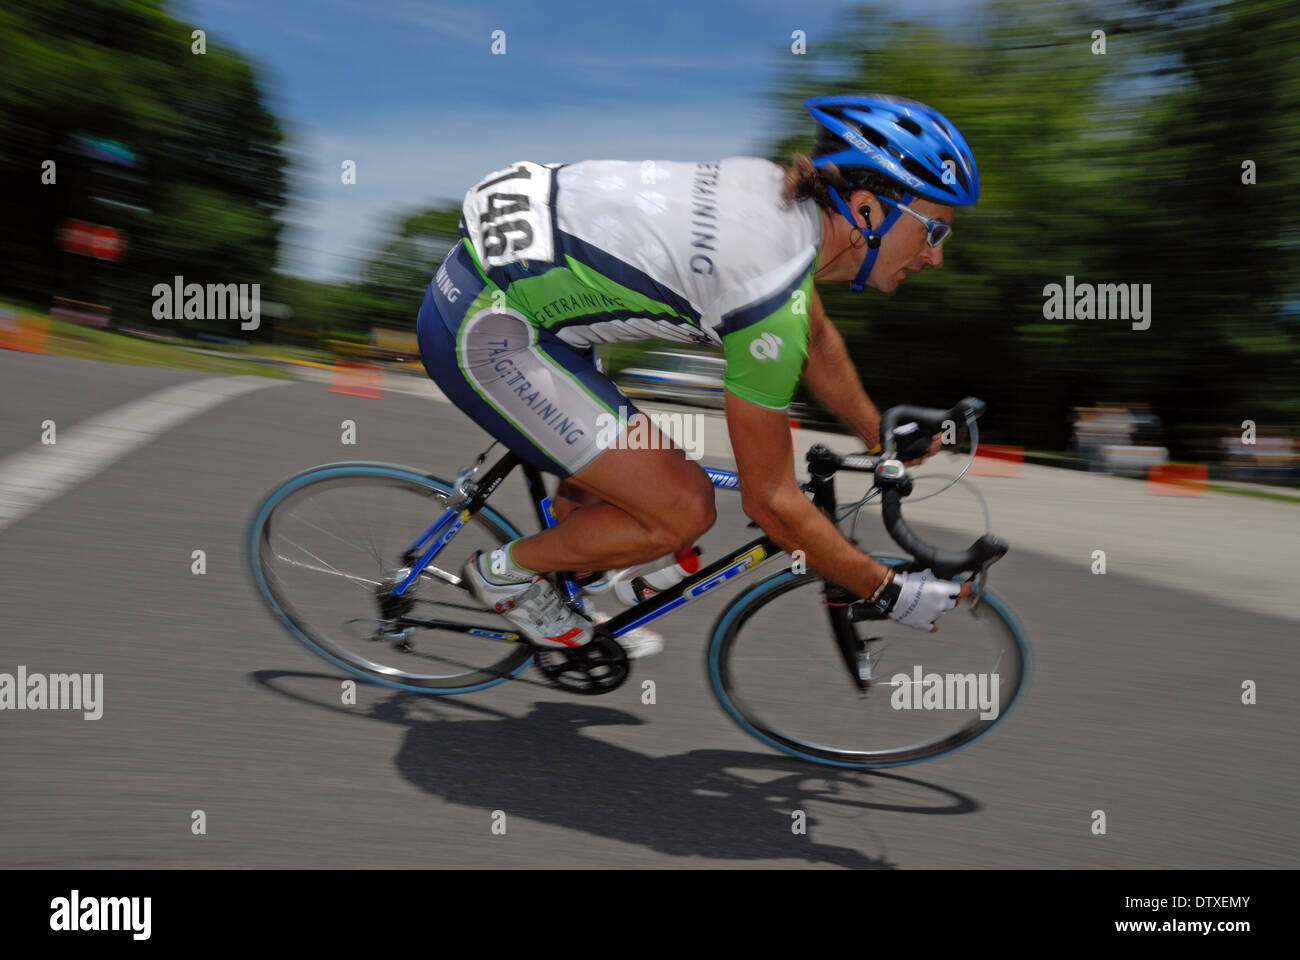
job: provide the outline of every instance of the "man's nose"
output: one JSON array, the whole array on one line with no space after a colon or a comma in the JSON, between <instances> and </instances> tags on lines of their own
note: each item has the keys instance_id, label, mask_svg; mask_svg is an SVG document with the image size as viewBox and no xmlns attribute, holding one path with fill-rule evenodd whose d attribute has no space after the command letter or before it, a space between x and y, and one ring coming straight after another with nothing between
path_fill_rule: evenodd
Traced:
<instances>
[{"instance_id":1,"label":"man's nose","mask_svg":"<svg viewBox=\"0 0 1300 960\"><path fill-rule=\"evenodd\" d=\"M923 249L922 254L923 262L935 268L941 267L943 259L943 245L932 247L926 245Z\"/></svg>"}]
</instances>

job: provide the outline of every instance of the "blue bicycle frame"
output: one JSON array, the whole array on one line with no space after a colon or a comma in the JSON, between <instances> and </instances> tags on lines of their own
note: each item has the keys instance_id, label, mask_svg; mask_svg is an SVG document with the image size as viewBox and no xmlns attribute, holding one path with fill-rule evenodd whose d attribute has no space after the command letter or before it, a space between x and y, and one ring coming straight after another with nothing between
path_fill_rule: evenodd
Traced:
<instances>
[{"instance_id":1,"label":"blue bicycle frame","mask_svg":"<svg viewBox=\"0 0 1300 960\"><path fill-rule=\"evenodd\" d=\"M509 452L488 471L480 484L463 479L452 497L457 500L412 543L405 555L410 559L410 571L390 592L400 597L484 504L495 489L516 466L523 465L526 483L541 527L549 528L557 524L552 497L547 494L540 469L523 462L517 454ZM762 535L675 585L632 607L602 625L614 638L652 621L699 597L729 579L752 570L782 551L770 538ZM739 490L739 476L733 471L706 466L705 471L716 488ZM567 599L581 606L580 589L568 571L554 576Z\"/></svg>"}]
</instances>

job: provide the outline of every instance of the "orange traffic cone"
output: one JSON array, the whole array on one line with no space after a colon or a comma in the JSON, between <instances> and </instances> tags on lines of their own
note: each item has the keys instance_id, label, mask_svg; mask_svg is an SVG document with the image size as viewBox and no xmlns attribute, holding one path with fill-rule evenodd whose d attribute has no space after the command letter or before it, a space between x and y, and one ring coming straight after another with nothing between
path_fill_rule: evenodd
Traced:
<instances>
[{"instance_id":1,"label":"orange traffic cone","mask_svg":"<svg viewBox=\"0 0 1300 960\"><path fill-rule=\"evenodd\" d=\"M1160 464L1149 466L1147 477L1147 492L1155 495L1178 496L1203 496L1207 490L1208 468L1204 464Z\"/></svg>"},{"instance_id":2,"label":"orange traffic cone","mask_svg":"<svg viewBox=\"0 0 1300 960\"><path fill-rule=\"evenodd\" d=\"M979 444L970 472L973 475L999 477L1021 477L1024 447L1018 446Z\"/></svg>"},{"instance_id":3,"label":"orange traffic cone","mask_svg":"<svg viewBox=\"0 0 1300 960\"><path fill-rule=\"evenodd\" d=\"M336 393L373 399L382 398L383 369L377 365L351 361L339 361L334 368L334 375L330 390Z\"/></svg>"},{"instance_id":4,"label":"orange traffic cone","mask_svg":"<svg viewBox=\"0 0 1300 960\"><path fill-rule=\"evenodd\" d=\"M48 319L44 317L28 315L5 309L0 309L0 348L42 354L47 353Z\"/></svg>"}]
</instances>

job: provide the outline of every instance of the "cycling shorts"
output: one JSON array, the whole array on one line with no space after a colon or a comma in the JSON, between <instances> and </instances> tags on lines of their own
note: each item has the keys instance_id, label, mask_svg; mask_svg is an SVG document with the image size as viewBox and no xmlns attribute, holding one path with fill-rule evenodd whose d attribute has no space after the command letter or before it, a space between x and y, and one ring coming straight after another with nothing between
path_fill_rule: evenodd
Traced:
<instances>
[{"instance_id":1,"label":"cycling shorts","mask_svg":"<svg viewBox=\"0 0 1300 960\"><path fill-rule=\"evenodd\" d=\"M418 345L425 369L444 394L482 428L531 465L564 478L578 472L619 439L637 409L628 398L600 369L594 346L580 352L509 305L502 291L479 273L461 241L452 248L426 292L417 320Z\"/></svg>"}]
</instances>

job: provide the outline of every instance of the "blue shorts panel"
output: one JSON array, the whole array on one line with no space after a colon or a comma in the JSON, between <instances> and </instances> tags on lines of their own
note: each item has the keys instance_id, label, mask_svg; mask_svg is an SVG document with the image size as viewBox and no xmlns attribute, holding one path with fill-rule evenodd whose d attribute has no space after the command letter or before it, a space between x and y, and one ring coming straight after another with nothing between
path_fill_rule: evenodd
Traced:
<instances>
[{"instance_id":1,"label":"blue shorts panel","mask_svg":"<svg viewBox=\"0 0 1300 960\"><path fill-rule=\"evenodd\" d=\"M538 469L566 477L578 472L608 447L637 409L615 384L598 369L594 348L578 351L500 300L489 304L480 294L493 288L478 273L461 243L451 250L427 291L417 318L417 337L425 370L447 397L487 432Z\"/></svg>"}]
</instances>

